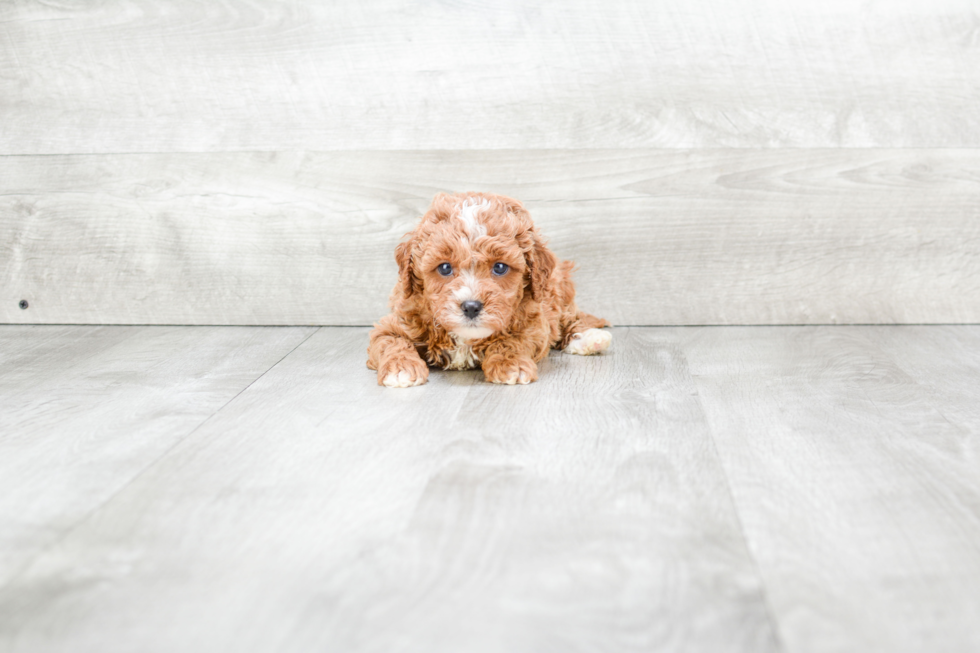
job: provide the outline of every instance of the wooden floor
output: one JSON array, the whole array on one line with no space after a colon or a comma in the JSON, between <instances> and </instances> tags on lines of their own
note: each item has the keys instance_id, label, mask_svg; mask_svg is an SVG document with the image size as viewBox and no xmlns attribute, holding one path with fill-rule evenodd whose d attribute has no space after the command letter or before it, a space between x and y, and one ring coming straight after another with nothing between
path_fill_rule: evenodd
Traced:
<instances>
[{"instance_id":1,"label":"wooden floor","mask_svg":"<svg viewBox=\"0 0 980 653\"><path fill-rule=\"evenodd\" d=\"M980 635L980 326L617 328L612 351L594 359L552 353L531 387L499 387L484 383L480 372L435 372L424 388L381 389L365 366L366 328L1 326L0 334L0 651L484 651L515 652L630 651L978 651Z\"/></svg>"}]
</instances>

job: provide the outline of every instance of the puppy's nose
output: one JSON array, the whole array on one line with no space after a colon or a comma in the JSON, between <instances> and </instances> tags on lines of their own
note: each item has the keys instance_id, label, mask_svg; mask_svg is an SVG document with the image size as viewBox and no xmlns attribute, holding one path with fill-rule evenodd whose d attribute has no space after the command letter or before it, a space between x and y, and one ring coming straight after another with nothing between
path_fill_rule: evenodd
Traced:
<instances>
[{"instance_id":1,"label":"puppy's nose","mask_svg":"<svg viewBox=\"0 0 980 653\"><path fill-rule=\"evenodd\" d=\"M468 319L474 319L479 314L483 307L483 303L475 300L468 300L461 303L461 309Z\"/></svg>"}]
</instances>

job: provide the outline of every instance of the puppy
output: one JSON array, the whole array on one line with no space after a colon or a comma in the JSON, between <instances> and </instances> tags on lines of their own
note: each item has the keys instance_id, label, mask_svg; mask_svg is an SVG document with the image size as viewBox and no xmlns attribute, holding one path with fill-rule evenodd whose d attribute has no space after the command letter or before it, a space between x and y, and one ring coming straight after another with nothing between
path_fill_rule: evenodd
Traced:
<instances>
[{"instance_id":1,"label":"puppy","mask_svg":"<svg viewBox=\"0 0 980 653\"><path fill-rule=\"evenodd\" d=\"M598 330L609 325L605 320L577 311L571 261L560 261L546 246L523 203L501 195L471 193L437 195L414 231L394 250L400 276L390 298L392 313L380 320L370 334L367 367L376 371L379 385L404 388L426 383L430 366L453 370L482 368L487 381L503 384L529 384L537 379L537 364L553 348L581 355L599 354L611 344L611 332Z\"/></svg>"}]
</instances>

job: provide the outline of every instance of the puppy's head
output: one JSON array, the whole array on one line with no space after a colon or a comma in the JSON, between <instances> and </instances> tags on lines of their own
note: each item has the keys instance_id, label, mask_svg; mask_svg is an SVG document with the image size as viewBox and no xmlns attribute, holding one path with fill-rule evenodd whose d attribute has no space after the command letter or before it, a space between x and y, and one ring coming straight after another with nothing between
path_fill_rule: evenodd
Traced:
<instances>
[{"instance_id":1,"label":"puppy's head","mask_svg":"<svg viewBox=\"0 0 980 653\"><path fill-rule=\"evenodd\" d=\"M454 195L438 194L416 229L395 251L399 266L399 283L395 290L403 302L411 302L438 327L464 340L480 339L508 330L518 313L521 303L544 295L557 260L544 244L524 207L518 200L480 192Z\"/></svg>"}]
</instances>

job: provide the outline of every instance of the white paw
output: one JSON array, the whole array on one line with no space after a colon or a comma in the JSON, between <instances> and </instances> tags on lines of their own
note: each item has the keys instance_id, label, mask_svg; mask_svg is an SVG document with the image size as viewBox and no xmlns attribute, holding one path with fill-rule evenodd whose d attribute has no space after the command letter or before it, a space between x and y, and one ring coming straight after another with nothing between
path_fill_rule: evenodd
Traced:
<instances>
[{"instance_id":1,"label":"white paw","mask_svg":"<svg viewBox=\"0 0 980 653\"><path fill-rule=\"evenodd\" d=\"M612 339L612 335L610 331L595 328L591 328L581 333L575 334L565 349L566 352L578 355L593 355L598 354L606 350L610 346Z\"/></svg>"},{"instance_id":2,"label":"white paw","mask_svg":"<svg viewBox=\"0 0 980 653\"><path fill-rule=\"evenodd\" d=\"M532 376L527 372L523 370L510 373L503 382L504 384L511 385L519 384L524 385L531 383L533 380Z\"/></svg>"},{"instance_id":3,"label":"white paw","mask_svg":"<svg viewBox=\"0 0 980 653\"><path fill-rule=\"evenodd\" d=\"M535 363L529 359L516 359L504 364L492 364L488 367L484 367L484 373L487 381L498 384L515 385L527 385L537 380L537 369Z\"/></svg>"},{"instance_id":4,"label":"white paw","mask_svg":"<svg viewBox=\"0 0 980 653\"><path fill-rule=\"evenodd\" d=\"M402 371L395 373L391 373L386 376L383 381L383 385L387 387L398 388L411 387L421 385L425 383L427 379L422 376L414 377L409 371Z\"/></svg>"}]
</instances>

